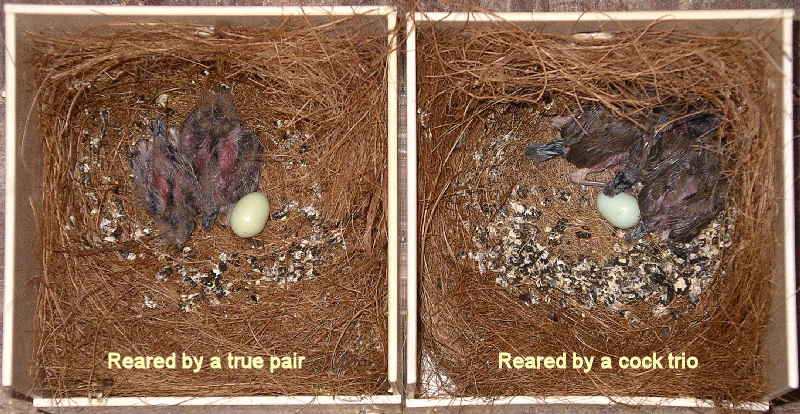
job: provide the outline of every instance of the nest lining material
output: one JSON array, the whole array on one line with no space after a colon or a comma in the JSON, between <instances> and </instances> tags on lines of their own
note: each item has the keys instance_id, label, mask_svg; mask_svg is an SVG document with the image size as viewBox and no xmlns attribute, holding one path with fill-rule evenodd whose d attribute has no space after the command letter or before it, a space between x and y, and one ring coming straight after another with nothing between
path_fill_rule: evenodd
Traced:
<instances>
[{"instance_id":1,"label":"nest lining material","mask_svg":"<svg viewBox=\"0 0 800 414\"><path fill-rule=\"evenodd\" d=\"M420 295L422 378L419 391L422 396L601 395L654 396L683 396L732 401L754 401L764 394L764 356L761 349L769 307L771 280L775 272L774 239L779 208L777 84L767 81L778 76L776 67L766 52L762 34L696 35L663 23L612 32L611 40L581 40L531 29L472 25L456 30L417 26L419 131ZM591 105L602 105L626 117L675 99L701 99L723 118L718 145L734 189L723 212L709 228L718 249L713 263L702 271L706 284L693 300L688 294L665 301L657 313L660 295L646 295L610 306L602 301L588 301L580 288L569 291L552 284L550 293L540 289L550 276L535 268L520 277L499 278L524 269L498 251L490 259L488 244L498 243L515 224L531 227L525 245L537 243L569 269L587 258L599 263L628 260L633 251L651 252L653 264L665 266L658 252L698 254L697 245L662 244L651 238L631 247L598 214L593 205L598 190L574 185L567 179L572 167L561 159L538 164L524 157L523 148L531 142L548 142L556 132L545 119ZM593 370L587 373L571 369L497 369L500 351L520 356L558 356L562 353L614 358L683 352L698 359L700 365L692 370ZM616 277L606 269L588 270L591 279L605 281ZM660 269L666 278L680 276Z\"/></svg>"},{"instance_id":2,"label":"nest lining material","mask_svg":"<svg viewBox=\"0 0 800 414\"><path fill-rule=\"evenodd\" d=\"M34 45L39 126L44 159L44 272L40 284L34 368L38 387L51 396L369 395L386 393L387 166L386 85L387 33L369 33L345 17L329 25L252 28L217 26L211 31L193 26L157 24L100 26L75 35L59 33L29 33ZM264 149L260 187L272 204L271 218L264 232L250 239L239 239L219 221L209 233L197 229L182 252L161 237L134 191L126 149L141 139L152 139L150 121L159 115L176 127L205 95L223 85L229 86L244 124L259 133ZM106 367L109 351L129 356L170 356L173 352L201 356L283 356L296 354L306 357L302 370L210 369L207 365L198 373L180 369L120 370Z\"/></svg>"}]
</instances>

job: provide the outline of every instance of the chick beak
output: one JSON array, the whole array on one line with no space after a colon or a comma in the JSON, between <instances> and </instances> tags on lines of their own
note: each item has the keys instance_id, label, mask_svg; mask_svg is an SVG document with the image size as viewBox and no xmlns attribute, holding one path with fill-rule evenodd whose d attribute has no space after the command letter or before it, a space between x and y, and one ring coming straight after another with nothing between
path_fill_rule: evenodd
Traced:
<instances>
[{"instance_id":1,"label":"chick beak","mask_svg":"<svg viewBox=\"0 0 800 414\"><path fill-rule=\"evenodd\" d=\"M603 193L608 196L612 197L624 191L634 185L633 181L629 179L622 171L616 173L615 177L604 186Z\"/></svg>"},{"instance_id":2,"label":"chick beak","mask_svg":"<svg viewBox=\"0 0 800 414\"><path fill-rule=\"evenodd\" d=\"M213 214L207 215L203 215L202 220L202 224L205 231L209 231L212 227L216 219L217 214L215 213Z\"/></svg>"},{"instance_id":3,"label":"chick beak","mask_svg":"<svg viewBox=\"0 0 800 414\"><path fill-rule=\"evenodd\" d=\"M628 243L632 243L637 240L645 236L649 232L641 221L636 227L628 231L625 235L625 241Z\"/></svg>"}]
</instances>

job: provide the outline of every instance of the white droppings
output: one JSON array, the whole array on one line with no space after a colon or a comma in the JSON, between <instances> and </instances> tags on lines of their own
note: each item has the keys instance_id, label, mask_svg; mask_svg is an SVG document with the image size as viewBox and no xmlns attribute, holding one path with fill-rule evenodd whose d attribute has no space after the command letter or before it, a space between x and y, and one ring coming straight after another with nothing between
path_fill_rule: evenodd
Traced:
<instances>
[{"instance_id":1,"label":"white droppings","mask_svg":"<svg viewBox=\"0 0 800 414\"><path fill-rule=\"evenodd\" d=\"M154 309L158 307L157 303L152 300L149 296L145 295L143 301L143 307L149 308L150 309Z\"/></svg>"}]
</instances>

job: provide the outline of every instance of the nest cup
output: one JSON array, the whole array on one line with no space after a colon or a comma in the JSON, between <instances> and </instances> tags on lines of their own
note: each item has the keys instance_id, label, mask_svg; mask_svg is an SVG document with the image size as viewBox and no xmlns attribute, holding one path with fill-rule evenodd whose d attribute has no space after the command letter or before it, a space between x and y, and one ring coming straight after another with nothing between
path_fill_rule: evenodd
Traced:
<instances>
[{"instance_id":1,"label":"nest cup","mask_svg":"<svg viewBox=\"0 0 800 414\"><path fill-rule=\"evenodd\" d=\"M191 15L171 18L114 16L122 11L111 7L104 16L68 16L45 28L22 7L16 14L18 100L31 104L17 107L16 228L14 277L24 289L16 293L13 384L31 395L56 398L91 397L309 396L306 403L318 396L381 396L389 389L388 362L392 357L389 286L394 214L389 195L395 162L388 154L395 135L388 125L395 51L391 48L392 9L267 9L267 16L243 15L208 18ZM260 189L270 198L271 217L264 232L250 239L236 238L220 218L209 233L197 228L183 251L177 251L159 232L134 192L126 148L153 135L149 123L158 116L177 127L200 100L223 85L229 87L244 125L258 134L263 146ZM223 358L223 369L114 369L106 364L109 352L132 356L190 355ZM227 355L305 357L302 368L229 369ZM19 334L33 328L33 341ZM19 73L35 73L35 80L23 77Z\"/></svg>"},{"instance_id":2,"label":"nest cup","mask_svg":"<svg viewBox=\"0 0 800 414\"><path fill-rule=\"evenodd\" d=\"M793 345L793 299L793 260L793 219L781 210L791 206L791 148L791 122L782 106L789 67L779 40L787 21L764 13L765 19L743 19L734 32L726 23L685 13L661 22L657 14L576 15L574 20L511 14L416 14L412 65L416 65L416 78L418 185L419 350L409 344L410 359L419 352L411 377L419 370L415 404L424 406L439 398L471 398L582 396L626 396L633 405L645 400L634 397L687 397L716 402L758 402L791 384ZM512 208L510 199L535 199L538 213L526 219L541 228L579 221L593 237L551 242L543 232L532 232L524 244L541 243L567 264L588 257L599 262L628 250L621 236L593 209L597 191L569 183L570 166L563 160L537 164L524 156L525 145L559 137L547 119L595 104L628 119L668 102L700 99L724 119L714 149L723 156L726 177L735 184L720 219L731 221L730 244L722 247L712 281L695 303L677 297L655 313L656 297L612 307L589 303L578 293L545 296L530 287L537 274L500 286L503 269L482 269L473 254L487 236L478 233ZM612 357L614 367L586 372L574 369L502 369L497 365L500 352L521 356L595 355ZM693 369L619 369L618 358L655 354L695 356L699 364ZM653 239L645 241L658 252L672 248ZM566 189L569 198L557 200Z\"/></svg>"}]
</instances>

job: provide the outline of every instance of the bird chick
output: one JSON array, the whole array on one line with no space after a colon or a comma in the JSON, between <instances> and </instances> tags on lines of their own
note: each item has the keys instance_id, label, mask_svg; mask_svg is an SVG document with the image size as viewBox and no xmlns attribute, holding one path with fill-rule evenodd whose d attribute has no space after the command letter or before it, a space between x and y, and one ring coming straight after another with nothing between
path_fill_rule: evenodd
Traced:
<instances>
[{"instance_id":1,"label":"bird chick","mask_svg":"<svg viewBox=\"0 0 800 414\"><path fill-rule=\"evenodd\" d=\"M658 130L635 143L630 150L630 154L621 164L619 169L614 178L605 185L603 192L608 196L613 196L631 187L637 183L646 183L651 181L662 171L669 169L674 165L682 160L693 147L710 145L712 135L721 122L720 118L709 112L700 112L692 113L680 118L677 113L663 108L658 115Z\"/></svg>"},{"instance_id":2,"label":"bird chick","mask_svg":"<svg viewBox=\"0 0 800 414\"><path fill-rule=\"evenodd\" d=\"M168 130L162 118L157 118L153 123L154 137L152 142L140 141L129 153L129 159L133 175L136 195L144 204L149 213L155 218L165 237L170 240L178 249L182 249L194 230L194 218L197 212L194 205L195 195L197 191L197 181L190 162L179 149L177 132L173 129Z\"/></svg>"},{"instance_id":3,"label":"bird chick","mask_svg":"<svg viewBox=\"0 0 800 414\"><path fill-rule=\"evenodd\" d=\"M226 225L230 225L229 216L230 210L241 197L257 189L260 176L260 161L257 156L261 149L261 142L257 134L245 128L240 121L230 94L226 88L222 88L215 94L209 96L195 108L183 123L180 132L181 147L186 154L191 154L192 164L199 183L199 195L197 199L197 206L201 212L203 229L210 230L220 212L228 215Z\"/></svg>"},{"instance_id":4,"label":"bird chick","mask_svg":"<svg viewBox=\"0 0 800 414\"><path fill-rule=\"evenodd\" d=\"M551 124L560 129L561 139L545 144L530 144L525 149L525 154L536 161L541 162L554 157L563 157L579 169L569 175L573 183L588 185L605 185L605 183L587 180L587 175L618 164L627 158L631 148L647 134L646 130L641 128L632 122L615 116L602 107L594 106L584 111L576 111L572 116L555 118Z\"/></svg>"},{"instance_id":5,"label":"bird chick","mask_svg":"<svg viewBox=\"0 0 800 414\"><path fill-rule=\"evenodd\" d=\"M660 171L651 181L646 182L638 197L642 218L638 225L626 233L625 240L630 243L652 232L658 234L661 241L672 240L680 242L688 242L713 219L723 206L728 190L727 180L723 177L721 161L717 153L706 148L696 147L686 153L679 161Z\"/></svg>"}]
</instances>

